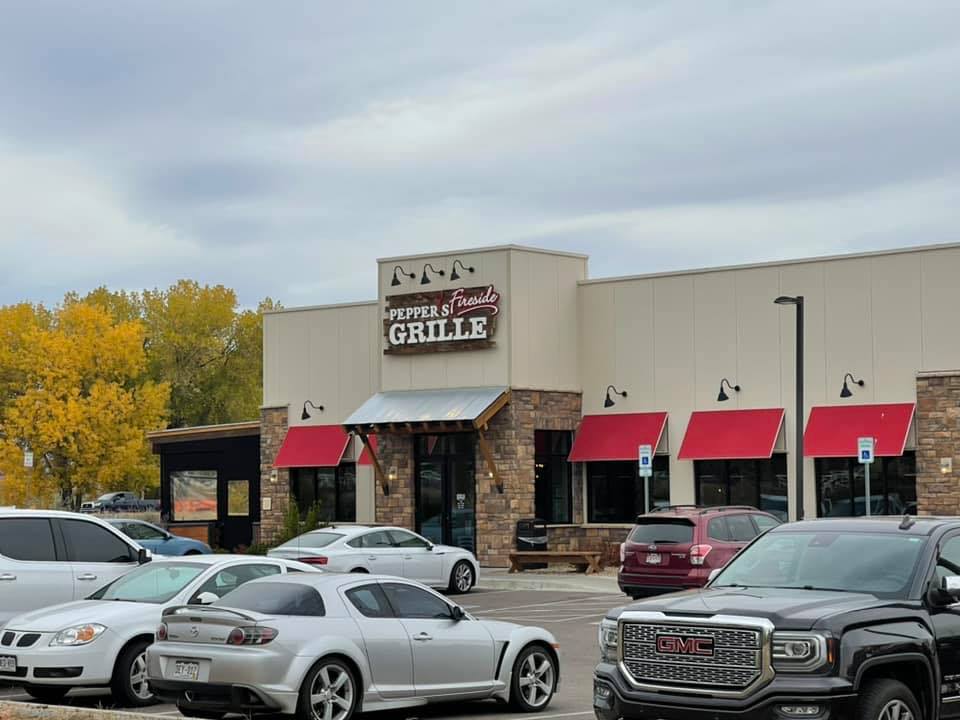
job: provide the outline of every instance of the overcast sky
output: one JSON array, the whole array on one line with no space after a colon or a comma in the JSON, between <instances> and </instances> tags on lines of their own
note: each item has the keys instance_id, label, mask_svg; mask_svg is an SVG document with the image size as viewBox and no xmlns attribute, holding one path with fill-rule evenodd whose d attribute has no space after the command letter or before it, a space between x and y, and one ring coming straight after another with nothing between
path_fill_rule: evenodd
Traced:
<instances>
[{"instance_id":1,"label":"overcast sky","mask_svg":"<svg viewBox=\"0 0 960 720\"><path fill-rule=\"evenodd\" d=\"M960 240L960 2L863 0L686 2L517 0L239 2L235 0L83 1L6 0L0 20L0 302L57 301L67 289L164 287L182 276L235 287L246 305L268 294L288 306L373 298L376 257L490 244L517 243L589 253L594 277Z\"/></svg>"}]
</instances>

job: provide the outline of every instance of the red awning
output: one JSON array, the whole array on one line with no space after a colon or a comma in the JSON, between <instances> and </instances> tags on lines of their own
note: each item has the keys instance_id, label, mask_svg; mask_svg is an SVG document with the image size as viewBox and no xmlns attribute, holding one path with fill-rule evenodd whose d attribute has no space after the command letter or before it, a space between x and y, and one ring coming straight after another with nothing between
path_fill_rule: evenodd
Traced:
<instances>
[{"instance_id":1,"label":"red awning","mask_svg":"<svg viewBox=\"0 0 960 720\"><path fill-rule=\"evenodd\" d=\"M873 437L875 441L875 456L899 456L903 454L915 408L914 402L891 404L849 405L812 407L806 427L804 437L804 456L809 457L858 457L858 437Z\"/></svg>"},{"instance_id":2,"label":"red awning","mask_svg":"<svg viewBox=\"0 0 960 720\"><path fill-rule=\"evenodd\" d=\"M364 446L358 462L359 465L364 465L369 466L373 464L370 454L365 445ZM377 435L368 435L367 439L375 454L378 448Z\"/></svg>"},{"instance_id":3,"label":"red awning","mask_svg":"<svg viewBox=\"0 0 960 720\"><path fill-rule=\"evenodd\" d=\"M753 409L710 411L697 411L692 413L678 457L682 460L739 459L771 458L783 422L784 412L782 408L765 409Z\"/></svg>"},{"instance_id":4,"label":"red awning","mask_svg":"<svg viewBox=\"0 0 960 720\"><path fill-rule=\"evenodd\" d=\"M340 463L350 438L341 425L326 425L324 426L296 426L289 429L278 453L274 466L278 468L309 467L335 467Z\"/></svg>"},{"instance_id":5,"label":"red awning","mask_svg":"<svg viewBox=\"0 0 960 720\"><path fill-rule=\"evenodd\" d=\"M667 412L651 412L649 413L638 413L590 415L584 417L576 435L569 457L569 462L638 460L638 446L643 445L650 445L655 452L665 427L667 416Z\"/></svg>"}]
</instances>

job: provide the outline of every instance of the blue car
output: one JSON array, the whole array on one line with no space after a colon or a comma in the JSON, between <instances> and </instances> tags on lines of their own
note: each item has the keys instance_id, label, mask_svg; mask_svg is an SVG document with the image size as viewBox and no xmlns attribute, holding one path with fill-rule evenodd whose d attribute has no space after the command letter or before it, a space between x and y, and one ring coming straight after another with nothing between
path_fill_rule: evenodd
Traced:
<instances>
[{"instance_id":1,"label":"blue car","mask_svg":"<svg viewBox=\"0 0 960 720\"><path fill-rule=\"evenodd\" d=\"M213 551L207 544L191 538L176 536L150 523L141 520L125 519L113 519L106 521L143 547L158 555L178 556L189 555L208 554Z\"/></svg>"}]
</instances>

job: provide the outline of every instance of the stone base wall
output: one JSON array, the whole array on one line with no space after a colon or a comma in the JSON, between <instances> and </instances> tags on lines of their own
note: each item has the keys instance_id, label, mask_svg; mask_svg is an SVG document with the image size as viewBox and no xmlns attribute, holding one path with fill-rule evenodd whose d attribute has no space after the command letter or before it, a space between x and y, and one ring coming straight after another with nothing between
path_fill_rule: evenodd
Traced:
<instances>
[{"instance_id":1,"label":"stone base wall","mask_svg":"<svg viewBox=\"0 0 960 720\"><path fill-rule=\"evenodd\" d=\"M261 518L258 541L269 544L282 528L284 516L289 508L290 500L290 492L289 469L274 469L273 464L288 430L288 406L261 408L260 456L261 502ZM268 504L270 509L265 509Z\"/></svg>"},{"instance_id":2,"label":"stone base wall","mask_svg":"<svg viewBox=\"0 0 960 720\"><path fill-rule=\"evenodd\" d=\"M615 527L599 526L561 526L548 528L548 549L560 551L600 551L604 553L605 565L610 566L619 564L619 548L631 529L627 527Z\"/></svg>"},{"instance_id":3,"label":"stone base wall","mask_svg":"<svg viewBox=\"0 0 960 720\"><path fill-rule=\"evenodd\" d=\"M919 373L917 379L917 411L916 415L917 445L917 489L918 513L926 515L960 515L960 426L960 370L954 371ZM941 460L952 460L952 471L945 473L941 469Z\"/></svg>"}]
</instances>

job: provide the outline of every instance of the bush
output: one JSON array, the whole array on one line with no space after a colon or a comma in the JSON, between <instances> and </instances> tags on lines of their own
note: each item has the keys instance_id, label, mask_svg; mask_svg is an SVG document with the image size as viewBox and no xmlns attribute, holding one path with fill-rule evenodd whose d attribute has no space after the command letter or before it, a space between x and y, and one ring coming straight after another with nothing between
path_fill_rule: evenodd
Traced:
<instances>
[{"instance_id":1,"label":"bush","mask_svg":"<svg viewBox=\"0 0 960 720\"><path fill-rule=\"evenodd\" d=\"M271 544L259 543L250 546L246 552L252 555L265 555L269 549L276 547L295 538L304 533L318 528L320 524L319 518L320 504L316 503L309 508L302 521L300 515L300 508L292 497L284 517L280 532L273 540Z\"/></svg>"}]
</instances>

